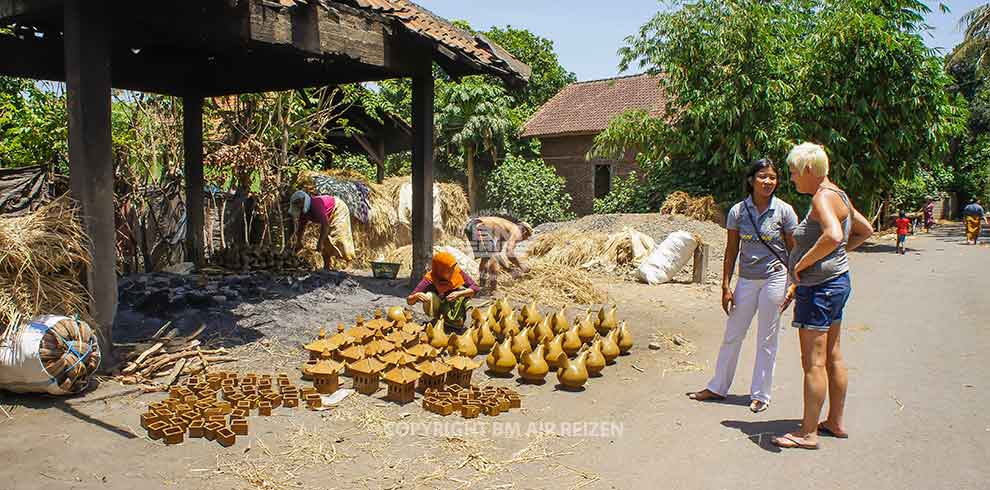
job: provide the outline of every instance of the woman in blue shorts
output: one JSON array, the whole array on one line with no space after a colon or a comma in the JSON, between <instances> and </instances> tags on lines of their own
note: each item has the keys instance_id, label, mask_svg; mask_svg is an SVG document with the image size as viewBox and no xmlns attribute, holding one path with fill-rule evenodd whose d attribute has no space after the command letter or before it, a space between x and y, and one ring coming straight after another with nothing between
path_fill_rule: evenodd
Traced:
<instances>
[{"instance_id":1,"label":"woman in blue shorts","mask_svg":"<svg viewBox=\"0 0 990 490\"><path fill-rule=\"evenodd\" d=\"M818 434L842 438L849 437L842 425L847 384L847 373L840 354L840 329L844 307L851 291L847 252L860 246L873 232L870 222L855 209L846 193L828 179L829 161L823 147L809 142L793 148L787 158L791 178L800 193L812 195L812 207L807 215L794 231L795 246L789 257L790 269L795 280L793 326L798 328L804 374L804 411L801 428L797 431L773 438L777 446L791 448L818 449ZM819 424L819 417L827 392L829 397L829 409L827 419Z\"/></svg>"}]
</instances>

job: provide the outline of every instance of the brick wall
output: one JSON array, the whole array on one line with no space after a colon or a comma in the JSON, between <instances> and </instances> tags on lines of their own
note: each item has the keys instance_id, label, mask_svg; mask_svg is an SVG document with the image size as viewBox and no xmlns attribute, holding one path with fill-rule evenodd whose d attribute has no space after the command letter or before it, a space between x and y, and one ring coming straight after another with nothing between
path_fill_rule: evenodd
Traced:
<instances>
[{"instance_id":1,"label":"brick wall","mask_svg":"<svg viewBox=\"0 0 990 490\"><path fill-rule=\"evenodd\" d=\"M566 190L572 197L572 211L579 215L585 215L593 213L594 191L594 170L596 165L613 165L613 177L624 177L634 170L642 176L638 165L635 161L633 152L628 154L621 160L602 160L588 161L585 157L592 144L594 135L580 135L542 138L542 155L546 163L553 165L557 172L566 180Z\"/></svg>"}]
</instances>

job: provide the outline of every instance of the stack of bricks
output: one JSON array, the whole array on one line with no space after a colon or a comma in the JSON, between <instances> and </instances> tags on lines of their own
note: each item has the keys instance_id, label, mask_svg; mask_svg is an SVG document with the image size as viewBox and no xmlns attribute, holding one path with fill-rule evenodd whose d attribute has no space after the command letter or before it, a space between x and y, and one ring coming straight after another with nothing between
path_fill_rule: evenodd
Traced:
<instances>
[{"instance_id":1,"label":"stack of bricks","mask_svg":"<svg viewBox=\"0 0 990 490\"><path fill-rule=\"evenodd\" d=\"M253 413L260 416L270 416L275 408L294 408L302 406L305 400L306 405L315 408L320 406L319 395L311 388L301 389L293 385L285 373L280 373L273 379L271 375L258 375L250 373L240 377L235 373L217 372L203 376L189 377L184 385L172 387L168 398L160 402L150 404L147 411L141 415L141 426L146 429L150 438L154 440L161 440L167 444L179 444L186 438L204 438L228 447L235 444L237 436L246 436L248 432L248 417ZM309 394L315 395L316 401L309 401Z\"/></svg>"},{"instance_id":2,"label":"stack of bricks","mask_svg":"<svg viewBox=\"0 0 990 490\"><path fill-rule=\"evenodd\" d=\"M471 386L466 388L456 385L449 385L440 389L427 389L423 398L423 408L430 412L445 416L458 412L465 418L475 418L482 414L490 416L496 416L511 409L521 407L521 396L510 388L489 386L485 387Z\"/></svg>"}]
</instances>

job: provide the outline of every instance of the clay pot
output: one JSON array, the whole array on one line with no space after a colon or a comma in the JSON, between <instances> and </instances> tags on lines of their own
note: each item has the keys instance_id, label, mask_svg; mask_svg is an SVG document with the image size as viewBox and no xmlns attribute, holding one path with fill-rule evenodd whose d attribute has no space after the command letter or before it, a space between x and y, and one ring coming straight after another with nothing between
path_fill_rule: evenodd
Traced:
<instances>
[{"instance_id":1,"label":"clay pot","mask_svg":"<svg viewBox=\"0 0 990 490\"><path fill-rule=\"evenodd\" d=\"M502 343L496 344L486 359L487 366L491 372L504 375L512 371L515 367L517 363L515 355L512 352L510 345L511 339L505 339Z\"/></svg>"},{"instance_id":2,"label":"clay pot","mask_svg":"<svg viewBox=\"0 0 990 490\"><path fill-rule=\"evenodd\" d=\"M604 305L599 311L595 323L595 327L602 335L606 335L610 331L614 329L618 326L616 315L617 307L613 304L609 310Z\"/></svg>"},{"instance_id":3,"label":"clay pot","mask_svg":"<svg viewBox=\"0 0 990 490\"><path fill-rule=\"evenodd\" d=\"M518 371L521 378L529 382L542 382L549 371L549 366L545 360L545 346L541 343L533 351L522 356L521 361L518 366Z\"/></svg>"},{"instance_id":4,"label":"clay pot","mask_svg":"<svg viewBox=\"0 0 990 490\"><path fill-rule=\"evenodd\" d=\"M558 368L560 366L559 359L567 356L562 347L563 335L561 334L550 340L545 341L543 345L545 346L545 354L544 358L550 367L554 369Z\"/></svg>"},{"instance_id":5,"label":"clay pot","mask_svg":"<svg viewBox=\"0 0 990 490\"><path fill-rule=\"evenodd\" d=\"M561 356L560 361L560 367L557 371L557 378L560 384L566 388L571 389L579 389L587 382L589 375L586 364L588 353L583 351L575 360L570 360L565 356Z\"/></svg>"},{"instance_id":6,"label":"clay pot","mask_svg":"<svg viewBox=\"0 0 990 490\"><path fill-rule=\"evenodd\" d=\"M605 358L607 364L613 364L621 352L611 332L609 335L603 336L597 336L596 339L601 341L600 348L601 352ZM618 330L613 330L617 334Z\"/></svg>"},{"instance_id":7,"label":"clay pot","mask_svg":"<svg viewBox=\"0 0 990 490\"><path fill-rule=\"evenodd\" d=\"M442 318L433 325L432 329L428 328L429 343L433 347L439 350L445 349L449 343L449 338L444 329L444 322Z\"/></svg>"},{"instance_id":8,"label":"clay pot","mask_svg":"<svg viewBox=\"0 0 990 490\"><path fill-rule=\"evenodd\" d=\"M602 371L605 367L607 362L601 351L601 342L600 339L584 346L582 350L588 354L586 360L586 367L590 376L600 376Z\"/></svg>"},{"instance_id":9,"label":"clay pot","mask_svg":"<svg viewBox=\"0 0 990 490\"><path fill-rule=\"evenodd\" d=\"M395 306L387 309L387 317L390 321L395 322L396 326L404 326L407 320L406 319L405 309L400 306Z\"/></svg>"},{"instance_id":10,"label":"clay pot","mask_svg":"<svg viewBox=\"0 0 990 490\"><path fill-rule=\"evenodd\" d=\"M561 310L557 312L553 315L552 320L551 326L555 334L560 334L564 332L570 328L565 315L565 309L561 307Z\"/></svg>"},{"instance_id":11,"label":"clay pot","mask_svg":"<svg viewBox=\"0 0 990 490\"><path fill-rule=\"evenodd\" d=\"M515 311L510 311L501 321L500 335L502 339L514 336L520 332L520 326L519 326Z\"/></svg>"},{"instance_id":12,"label":"clay pot","mask_svg":"<svg viewBox=\"0 0 990 490\"><path fill-rule=\"evenodd\" d=\"M477 347L473 339L471 332L465 332L464 334L456 335L451 335L449 339L449 344L448 351L454 356L460 355L471 358L475 357L478 353Z\"/></svg>"},{"instance_id":13,"label":"clay pot","mask_svg":"<svg viewBox=\"0 0 990 490\"><path fill-rule=\"evenodd\" d=\"M546 317L533 328L534 337L533 341L536 343L542 343L553 338L555 335L551 325L552 321L551 317Z\"/></svg>"},{"instance_id":14,"label":"clay pot","mask_svg":"<svg viewBox=\"0 0 990 490\"><path fill-rule=\"evenodd\" d=\"M589 312L577 323L577 333L582 343L590 342L596 336L597 332L594 326L593 315Z\"/></svg>"},{"instance_id":15,"label":"clay pot","mask_svg":"<svg viewBox=\"0 0 990 490\"><path fill-rule=\"evenodd\" d=\"M562 333L563 338L562 347L568 357L573 356L578 352L583 344L578 333L578 325L574 325L574 326Z\"/></svg>"},{"instance_id":16,"label":"clay pot","mask_svg":"<svg viewBox=\"0 0 990 490\"><path fill-rule=\"evenodd\" d=\"M529 326L536 326L544 319L539 311L535 299L529 304L523 306L521 313L523 323Z\"/></svg>"},{"instance_id":17,"label":"clay pot","mask_svg":"<svg viewBox=\"0 0 990 490\"><path fill-rule=\"evenodd\" d=\"M633 337L625 321L621 321L617 327L618 333L617 344L622 354L627 353L633 345Z\"/></svg>"},{"instance_id":18,"label":"clay pot","mask_svg":"<svg viewBox=\"0 0 990 490\"><path fill-rule=\"evenodd\" d=\"M482 322L480 327L477 330L477 336L476 343L479 353L486 354L490 351L497 342L497 339L492 331L488 322Z\"/></svg>"},{"instance_id":19,"label":"clay pot","mask_svg":"<svg viewBox=\"0 0 990 490\"><path fill-rule=\"evenodd\" d=\"M509 313L514 312L512 307L507 300L503 297L496 300L494 305L496 310L496 320L501 320L505 317L509 315Z\"/></svg>"},{"instance_id":20,"label":"clay pot","mask_svg":"<svg viewBox=\"0 0 990 490\"><path fill-rule=\"evenodd\" d=\"M510 349L518 361L522 356L533 351L533 349L529 339L529 332L532 330L528 327L511 338Z\"/></svg>"}]
</instances>

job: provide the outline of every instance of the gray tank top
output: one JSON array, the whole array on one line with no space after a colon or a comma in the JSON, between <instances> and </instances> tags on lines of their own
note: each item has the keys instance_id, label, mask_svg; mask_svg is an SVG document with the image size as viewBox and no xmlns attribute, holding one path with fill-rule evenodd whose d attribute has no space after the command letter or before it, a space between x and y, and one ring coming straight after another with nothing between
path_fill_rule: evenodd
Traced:
<instances>
[{"instance_id":1,"label":"gray tank top","mask_svg":"<svg viewBox=\"0 0 990 490\"><path fill-rule=\"evenodd\" d=\"M852 216L852 208L846 194L827 187L823 189L839 193L849 212L843 223L843 238L840 244L829 254L811 266L801 272L799 286L812 286L826 282L848 272L849 268L846 247L850 233ZM796 244L789 257L789 270L794 270L795 266L814 245L822 235L822 228L820 223L809 219L811 209L792 234Z\"/></svg>"}]
</instances>

